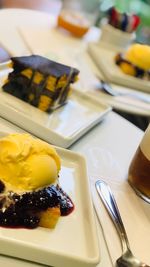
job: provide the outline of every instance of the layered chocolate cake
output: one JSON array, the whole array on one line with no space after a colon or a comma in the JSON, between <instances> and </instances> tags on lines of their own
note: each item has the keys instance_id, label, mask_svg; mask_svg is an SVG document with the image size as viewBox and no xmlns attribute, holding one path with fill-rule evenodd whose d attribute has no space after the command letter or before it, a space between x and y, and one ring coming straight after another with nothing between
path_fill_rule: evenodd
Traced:
<instances>
[{"instance_id":1,"label":"layered chocolate cake","mask_svg":"<svg viewBox=\"0 0 150 267\"><path fill-rule=\"evenodd\" d=\"M60 169L60 160L59 156L53 147L40 139L33 138L28 134L12 134L0 139L0 151L1 149L0 158L0 226L11 227L16 227L35 228L38 226L49 228L54 228L60 216L64 216L69 214L74 210L74 205L70 198L59 185L59 181L58 177Z\"/></svg>"},{"instance_id":2,"label":"layered chocolate cake","mask_svg":"<svg viewBox=\"0 0 150 267\"><path fill-rule=\"evenodd\" d=\"M4 91L11 94L32 105L44 111L48 112L57 107L65 103L67 99L68 95L70 91L70 84L76 82L79 72L76 68L73 68L53 61L41 56L35 55L30 55L32 56L16 57L11 58L13 71L9 75L7 80L3 86Z\"/></svg>"}]
</instances>

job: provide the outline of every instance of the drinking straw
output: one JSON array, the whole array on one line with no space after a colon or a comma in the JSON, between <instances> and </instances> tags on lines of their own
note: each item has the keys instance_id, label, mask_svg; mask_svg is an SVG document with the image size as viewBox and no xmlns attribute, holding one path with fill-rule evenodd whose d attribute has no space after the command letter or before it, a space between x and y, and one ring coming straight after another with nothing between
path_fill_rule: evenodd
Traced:
<instances>
[{"instance_id":1,"label":"drinking straw","mask_svg":"<svg viewBox=\"0 0 150 267\"><path fill-rule=\"evenodd\" d=\"M123 31L126 31L127 29L127 28L129 21L129 16L125 13L123 13L122 16L121 27L119 28Z\"/></svg>"},{"instance_id":2,"label":"drinking straw","mask_svg":"<svg viewBox=\"0 0 150 267\"><path fill-rule=\"evenodd\" d=\"M136 30L140 22L140 18L135 14L127 14L126 12L122 13L118 11L113 7L108 11L108 23L112 25L112 26L121 30L122 31L131 33L132 32Z\"/></svg>"},{"instance_id":3,"label":"drinking straw","mask_svg":"<svg viewBox=\"0 0 150 267\"><path fill-rule=\"evenodd\" d=\"M133 22L132 27L132 31L135 31L139 24L140 23L140 19L137 15L133 15Z\"/></svg>"}]
</instances>

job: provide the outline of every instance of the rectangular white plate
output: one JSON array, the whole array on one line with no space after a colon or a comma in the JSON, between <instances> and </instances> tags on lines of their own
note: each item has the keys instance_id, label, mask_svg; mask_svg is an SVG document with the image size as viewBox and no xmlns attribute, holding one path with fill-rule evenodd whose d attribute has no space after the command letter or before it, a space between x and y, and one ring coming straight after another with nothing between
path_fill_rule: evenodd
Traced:
<instances>
[{"instance_id":1,"label":"rectangular white plate","mask_svg":"<svg viewBox=\"0 0 150 267\"><path fill-rule=\"evenodd\" d=\"M114 58L117 53L118 53L116 50L105 48L102 46L92 43L94 44L90 44L88 50L92 58L101 71L108 81L113 83L129 87L130 88L137 89L137 90L145 92L150 93L150 81L148 81L140 79L123 73L119 67L115 64Z\"/></svg>"},{"instance_id":2,"label":"rectangular white plate","mask_svg":"<svg viewBox=\"0 0 150 267\"><path fill-rule=\"evenodd\" d=\"M65 217L61 217L58 222L54 230L39 227L33 230L23 229L0 228L0 253L48 265L58 267L93 267L97 265L99 261L99 247L95 223L94 212L92 204L86 168L85 159L78 154L61 148L56 148L59 155L60 155L62 162L62 166L60 174L60 185L71 198L75 205L74 211L69 215ZM0 135L1 137L5 134L1 132Z\"/></svg>"},{"instance_id":3,"label":"rectangular white plate","mask_svg":"<svg viewBox=\"0 0 150 267\"><path fill-rule=\"evenodd\" d=\"M85 94L80 92L73 89L73 91L67 103L63 106L54 111L50 114L46 113L15 97L7 93L0 91L0 116L1 116L22 128L52 144L66 148L68 147L90 129L104 118L111 109L108 105L104 105L91 98Z\"/></svg>"}]
</instances>

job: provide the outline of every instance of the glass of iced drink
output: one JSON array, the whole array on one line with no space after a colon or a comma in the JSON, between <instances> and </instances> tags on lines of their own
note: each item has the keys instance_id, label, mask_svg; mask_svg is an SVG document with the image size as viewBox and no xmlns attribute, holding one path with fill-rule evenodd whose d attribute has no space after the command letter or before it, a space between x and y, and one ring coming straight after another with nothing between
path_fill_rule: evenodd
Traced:
<instances>
[{"instance_id":1,"label":"glass of iced drink","mask_svg":"<svg viewBox=\"0 0 150 267\"><path fill-rule=\"evenodd\" d=\"M147 202L150 203L150 123L148 127L145 132L145 133L133 158L129 167L128 178L128 180L130 184L138 195Z\"/></svg>"}]
</instances>

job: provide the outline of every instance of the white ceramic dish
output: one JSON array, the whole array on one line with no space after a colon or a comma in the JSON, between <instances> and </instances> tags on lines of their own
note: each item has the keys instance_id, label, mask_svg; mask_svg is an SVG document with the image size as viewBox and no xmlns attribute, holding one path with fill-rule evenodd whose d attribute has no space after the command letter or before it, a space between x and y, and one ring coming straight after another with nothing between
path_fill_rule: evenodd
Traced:
<instances>
[{"instance_id":1,"label":"white ceramic dish","mask_svg":"<svg viewBox=\"0 0 150 267\"><path fill-rule=\"evenodd\" d=\"M75 209L70 215L60 218L54 230L39 227L33 230L23 229L0 228L0 253L3 254L28 260L33 261L51 266L60 267L93 267L97 265L99 261L99 247L96 230L94 214L91 198L86 168L85 159L78 154L61 148L56 148L59 155L60 155L62 162L62 166L60 174L60 185L71 198L75 205ZM7 134L0 132L0 137L1 137Z\"/></svg>"},{"instance_id":2,"label":"white ceramic dish","mask_svg":"<svg viewBox=\"0 0 150 267\"><path fill-rule=\"evenodd\" d=\"M123 95L112 96L100 90L99 78L105 80L104 76L94 63L94 62L88 53L81 54L83 55L81 55L76 58L77 62L81 69L79 82L75 84L76 88L76 90L82 91L92 98L93 98L100 102L100 104L103 103L113 107L114 109L125 112L142 116L150 116L150 107L149 103L147 103L135 97L130 97L126 94L134 93L138 96L140 97L144 97L148 100L149 99L150 101L150 94L144 92L129 88L119 85L113 84L111 82L111 87L117 92L123 94Z\"/></svg>"},{"instance_id":3,"label":"white ceramic dish","mask_svg":"<svg viewBox=\"0 0 150 267\"><path fill-rule=\"evenodd\" d=\"M107 80L110 82L121 85L141 91L143 91L149 93L150 93L150 81L146 81L146 79L143 83L143 80L123 73L119 67L115 64L114 58L117 52L116 51L116 50L105 48L102 46L92 43L94 44L90 44L88 50L90 54L94 61L101 71Z\"/></svg>"},{"instance_id":4,"label":"white ceramic dish","mask_svg":"<svg viewBox=\"0 0 150 267\"><path fill-rule=\"evenodd\" d=\"M111 109L108 105L104 105L99 103L95 100L90 99L86 94L79 92L73 89L72 95L66 104L60 108L49 114L40 110L21 100L7 93L0 91L0 116L8 120L22 128L52 144L66 148L68 147L84 134L90 129L104 118Z\"/></svg>"},{"instance_id":5,"label":"white ceramic dish","mask_svg":"<svg viewBox=\"0 0 150 267\"><path fill-rule=\"evenodd\" d=\"M106 103L111 106L115 109L119 111L126 112L135 115L135 114L138 115L148 117L150 116L150 104L139 100L133 97L127 96L117 96L115 97L108 94L97 89L87 90L87 95L94 99L95 99L101 103L101 102ZM114 85L113 86L113 87L116 91L125 92L124 88L119 88L121 90L118 90L118 87L120 86Z\"/></svg>"}]
</instances>

